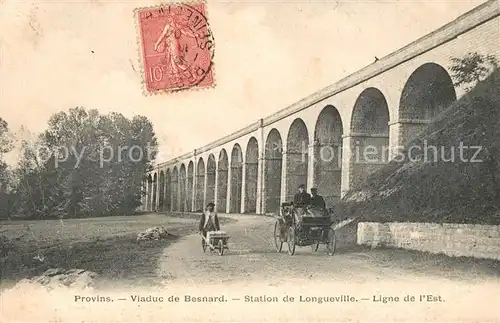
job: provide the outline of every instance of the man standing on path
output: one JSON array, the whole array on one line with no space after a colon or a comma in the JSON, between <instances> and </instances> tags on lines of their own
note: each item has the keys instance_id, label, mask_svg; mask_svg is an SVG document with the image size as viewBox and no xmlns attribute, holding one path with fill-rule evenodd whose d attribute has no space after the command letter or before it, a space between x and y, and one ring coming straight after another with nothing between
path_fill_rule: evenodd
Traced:
<instances>
[{"instance_id":1,"label":"man standing on path","mask_svg":"<svg viewBox=\"0 0 500 323\"><path fill-rule=\"evenodd\" d=\"M217 213L214 212L215 204L213 203L209 203L206 207L205 211L201 217L199 224L199 230L203 235L205 238L208 231L219 231L220 227L218 218Z\"/></svg>"}]
</instances>

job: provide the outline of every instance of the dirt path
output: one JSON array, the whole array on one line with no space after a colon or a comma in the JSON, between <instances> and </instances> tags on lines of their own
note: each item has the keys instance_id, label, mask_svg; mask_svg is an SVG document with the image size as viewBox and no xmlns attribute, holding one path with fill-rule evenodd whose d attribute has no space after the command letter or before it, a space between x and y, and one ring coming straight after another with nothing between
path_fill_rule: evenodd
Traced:
<instances>
[{"instance_id":1,"label":"dirt path","mask_svg":"<svg viewBox=\"0 0 500 323\"><path fill-rule=\"evenodd\" d=\"M273 235L274 219L262 216L228 215L233 221L224 221L221 228L231 236L228 253L222 256L202 252L200 237L189 233L196 228L196 216L183 219L147 216L141 220L141 225L150 226L153 218L179 238L166 246L156 249L157 242L151 242L151 246L132 243L118 245L111 251L117 255L106 263L107 267L119 267L140 263L152 271L129 266L129 279L139 282L132 287L115 285L91 291L60 289L52 291L41 289L14 289L0 295L0 320L4 322L36 321L67 322L82 321L119 322L330 322L377 321L381 322L404 321L497 322L500 316L498 312L499 268L498 263L467 259L459 259L408 251L371 249L339 244L338 252L332 257L327 255L323 245L318 252L312 252L310 247L297 248L295 256L289 256L284 250L279 254L274 250ZM153 278L154 286L141 285L145 273ZM75 294L90 301L75 302ZM140 296L146 300L139 302L133 299ZM123 275L116 274L118 280L123 280ZM410 296L415 298L411 301L403 300ZM214 296L218 302L209 301Z\"/></svg>"},{"instance_id":2,"label":"dirt path","mask_svg":"<svg viewBox=\"0 0 500 323\"><path fill-rule=\"evenodd\" d=\"M498 281L498 267L492 267L479 261L464 262L446 257L399 250L372 250L358 246L338 245L337 253L333 257L327 256L325 246L321 245L317 252L312 252L311 247L297 247L295 256L288 256L285 243L281 253L277 253L274 247L273 237L274 219L269 217L240 215L226 215L230 218L237 219L237 222L226 225L221 228L230 234L229 249L224 256L202 252L200 240L197 235L187 235L164 250L163 254L159 259L159 275L166 280L182 283L215 283L236 281L264 281L271 284L279 284L293 278L337 282L347 281L360 283L381 280L416 281L429 278L466 280L483 282L487 279Z\"/></svg>"}]
</instances>

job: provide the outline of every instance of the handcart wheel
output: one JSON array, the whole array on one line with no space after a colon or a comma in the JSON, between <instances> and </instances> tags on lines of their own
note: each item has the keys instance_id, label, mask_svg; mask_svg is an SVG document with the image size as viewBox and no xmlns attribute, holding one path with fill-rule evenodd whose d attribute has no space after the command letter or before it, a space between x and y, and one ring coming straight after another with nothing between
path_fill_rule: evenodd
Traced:
<instances>
[{"instance_id":1,"label":"handcart wheel","mask_svg":"<svg viewBox=\"0 0 500 323\"><path fill-rule=\"evenodd\" d=\"M220 239L218 243L218 253L221 257L224 253L224 246L223 239Z\"/></svg>"},{"instance_id":2,"label":"handcart wheel","mask_svg":"<svg viewBox=\"0 0 500 323\"><path fill-rule=\"evenodd\" d=\"M291 226L288 231L287 243L288 245L288 254L290 255L294 255L295 251L295 228L292 226Z\"/></svg>"},{"instance_id":3,"label":"handcart wheel","mask_svg":"<svg viewBox=\"0 0 500 323\"><path fill-rule=\"evenodd\" d=\"M274 238L275 246L276 250L278 253L282 251L283 243L281 232L281 226L279 221L276 221L274 229Z\"/></svg>"},{"instance_id":4,"label":"handcart wheel","mask_svg":"<svg viewBox=\"0 0 500 323\"><path fill-rule=\"evenodd\" d=\"M320 242L319 241L317 242L312 244L311 247L312 251L315 252L318 250Z\"/></svg>"},{"instance_id":5,"label":"handcart wheel","mask_svg":"<svg viewBox=\"0 0 500 323\"><path fill-rule=\"evenodd\" d=\"M335 232L333 228L330 228L328 235L328 240L327 249L328 255L333 256L336 250L336 237Z\"/></svg>"}]
</instances>

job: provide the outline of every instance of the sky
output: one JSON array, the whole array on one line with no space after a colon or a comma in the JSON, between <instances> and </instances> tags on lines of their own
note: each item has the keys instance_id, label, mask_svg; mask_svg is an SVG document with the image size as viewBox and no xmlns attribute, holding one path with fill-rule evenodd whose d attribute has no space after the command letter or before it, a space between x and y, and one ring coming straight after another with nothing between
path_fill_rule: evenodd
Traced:
<instances>
[{"instance_id":1,"label":"sky","mask_svg":"<svg viewBox=\"0 0 500 323\"><path fill-rule=\"evenodd\" d=\"M148 96L143 93L134 9L162 3L158 1L100 0L38 0L0 0L0 117L6 120L18 140L43 131L51 114L78 106L98 110L103 113L118 112L128 117L144 115L152 121L160 145L157 162L162 162L198 148L267 116L372 63L375 56L380 58L440 27L485 1L375 1L271 1L207 1L208 20L215 39L214 64L216 87L201 91L192 90ZM18 159L17 149L6 157L11 164Z\"/></svg>"}]
</instances>

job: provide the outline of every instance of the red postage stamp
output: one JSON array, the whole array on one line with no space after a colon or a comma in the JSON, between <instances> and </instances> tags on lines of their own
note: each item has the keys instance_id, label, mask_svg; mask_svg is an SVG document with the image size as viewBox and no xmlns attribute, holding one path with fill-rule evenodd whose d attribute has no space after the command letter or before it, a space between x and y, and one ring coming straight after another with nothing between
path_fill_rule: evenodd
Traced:
<instances>
[{"instance_id":1,"label":"red postage stamp","mask_svg":"<svg viewBox=\"0 0 500 323\"><path fill-rule=\"evenodd\" d=\"M150 93L160 91L176 91L190 88L203 87L210 87L214 85L213 59L214 53L214 39L206 17L206 4L202 2L190 2L188 3L174 3L153 7L136 9L136 16L138 23L141 51L146 89Z\"/></svg>"}]
</instances>

